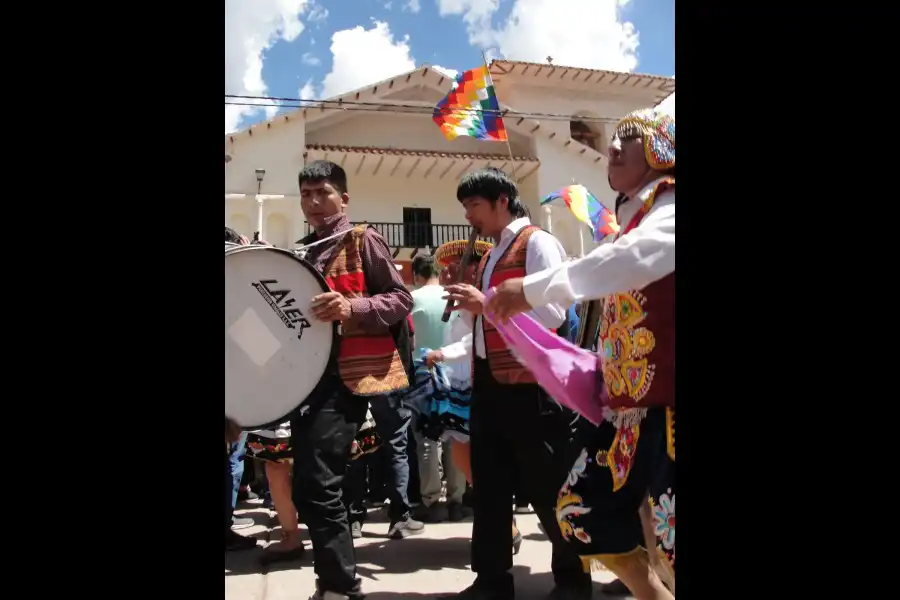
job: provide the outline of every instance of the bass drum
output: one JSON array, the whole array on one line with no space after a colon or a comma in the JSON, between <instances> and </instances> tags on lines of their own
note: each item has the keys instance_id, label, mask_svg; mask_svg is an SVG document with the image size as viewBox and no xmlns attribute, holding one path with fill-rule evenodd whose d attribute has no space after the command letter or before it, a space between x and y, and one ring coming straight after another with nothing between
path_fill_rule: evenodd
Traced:
<instances>
[{"instance_id":1,"label":"bass drum","mask_svg":"<svg viewBox=\"0 0 900 600\"><path fill-rule=\"evenodd\" d=\"M237 246L228 248L226 243L225 260L225 414L246 430L263 429L282 422L306 400L325 374L330 360L336 354L339 344L337 323L326 323L312 319L310 305L312 297L331 290L323 277L306 261L289 251L267 246Z\"/></svg>"}]
</instances>

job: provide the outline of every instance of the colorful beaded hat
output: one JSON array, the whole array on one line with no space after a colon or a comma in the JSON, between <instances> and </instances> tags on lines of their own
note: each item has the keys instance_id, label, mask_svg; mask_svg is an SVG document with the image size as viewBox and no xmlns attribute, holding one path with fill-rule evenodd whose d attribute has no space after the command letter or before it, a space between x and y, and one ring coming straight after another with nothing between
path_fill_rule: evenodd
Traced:
<instances>
[{"instance_id":1,"label":"colorful beaded hat","mask_svg":"<svg viewBox=\"0 0 900 600\"><path fill-rule=\"evenodd\" d=\"M618 123L615 129L615 137L622 138L631 138L640 136L643 141L645 157L649 166L655 170L666 170L675 167L675 118L654 109L643 109L629 114Z\"/></svg>"},{"instance_id":2,"label":"colorful beaded hat","mask_svg":"<svg viewBox=\"0 0 900 600\"><path fill-rule=\"evenodd\" d=\"M468 240L458 240L456 241L448 242L440 246L436 251L434 255L435 262L444 267L446 267L462 258L468 243ZM474 257L480 257L487 253L493 246L491 243L479 240L475 243Z\"/></svg>"}]
</instances>

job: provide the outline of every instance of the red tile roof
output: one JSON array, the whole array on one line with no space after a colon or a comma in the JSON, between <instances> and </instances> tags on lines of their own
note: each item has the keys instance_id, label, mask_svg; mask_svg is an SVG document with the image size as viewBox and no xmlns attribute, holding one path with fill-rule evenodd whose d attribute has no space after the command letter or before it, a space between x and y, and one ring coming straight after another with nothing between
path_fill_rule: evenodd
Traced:
<instances>
[{"instance_id":1,"label":"red tile roof","mask_svg":"<svg viewBox=\"0 0 900 600\"><path fill-rule=\"evenodd\" d=\"M461 159L501 161L510 159L509 154L495 154L433 151L427 150L413 150L394 148L383 148L368 146L350 146L315 144L307 144L306 149L311 151L332 152L341 152L418 157L427 157ZM513 156L514 161L527 162L538 162L538 158L522 156Z\"/></svg>"}]
</instances>

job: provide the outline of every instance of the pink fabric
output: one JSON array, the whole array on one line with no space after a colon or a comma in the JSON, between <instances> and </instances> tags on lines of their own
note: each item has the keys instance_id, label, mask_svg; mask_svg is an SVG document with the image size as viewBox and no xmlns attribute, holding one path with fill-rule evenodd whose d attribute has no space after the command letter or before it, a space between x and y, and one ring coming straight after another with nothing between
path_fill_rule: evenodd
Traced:
<instances>
[{"instance_id":1,"label":"pink fabric","mask_svg":"<svg viewBox=\"0 0 900 600\"><path fill-rule=\"evenodd\" d=\"M514 317L506 324L485 314L521 362L531 371L539 385L560 404L573 410L596 425L603 421L602 406L599 400L602 383L602 375L598 356L573 344L544 327L527 314L521 314ZM490 290L485 294L488 299L493 296L494 291Z\"/></svg>"}]
</instances>

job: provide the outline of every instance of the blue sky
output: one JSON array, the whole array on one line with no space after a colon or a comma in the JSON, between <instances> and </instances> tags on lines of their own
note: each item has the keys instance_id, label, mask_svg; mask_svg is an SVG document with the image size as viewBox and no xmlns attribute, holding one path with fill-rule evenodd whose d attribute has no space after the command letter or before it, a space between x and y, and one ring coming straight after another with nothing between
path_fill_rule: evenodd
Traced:
<instances>
[{"instance_id":1,"label":"blue sky","mask_svg":"<svg viewBox=\"0 0 900 600\"><path fill-rule=\"evenodd\" d=\"M453 70L464 70L482 64L481 52L511 60L542 61L551 54L556 64L633 71L668 76L674 75L674 0L228 0L226 7L226 93L262 96L320 98L342 93L426 63ZM226 129L243 128L268 116L261 110L226 106Z\"/></svg>"}]
</instances>

